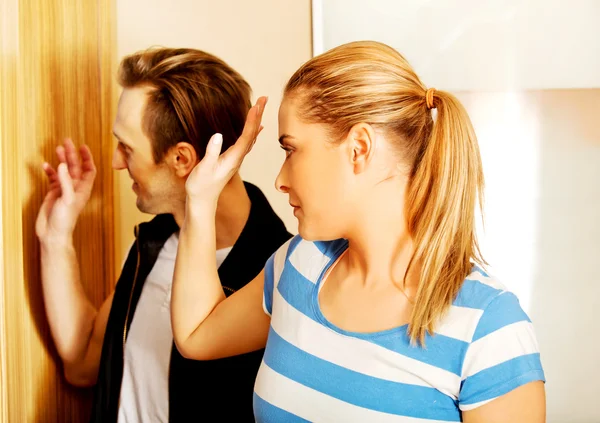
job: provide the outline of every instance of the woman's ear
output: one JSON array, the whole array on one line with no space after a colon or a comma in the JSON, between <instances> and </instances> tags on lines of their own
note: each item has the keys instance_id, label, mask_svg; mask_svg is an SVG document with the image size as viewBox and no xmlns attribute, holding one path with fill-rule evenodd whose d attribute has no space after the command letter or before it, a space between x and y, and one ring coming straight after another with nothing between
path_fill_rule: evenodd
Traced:
<instances>
[{"instance_id":1,"label":"woman's ear","mask_svg":"<svg viewBox=\"0 0 600 423\"><path fill-rule=\"evenodd\" d=\"M168 162L175 172L178 177L184 178L188 176L198 162L198 156L193 146L187 142L179 142L169 150Z\"/></svg>"},{"instance_id":2,"label":"woman's ear","mask_svg":"<svg viewBox=\"0 0 600 423\"><path fill-rule=\"evenodd\" d=\"M360 173L364 172L375 151L376 143L376 133L372 126L366 123L358 123L352 127L348 133L346 140L351 162L354 167L354 173Z\"/></svg>"}]
</instances>

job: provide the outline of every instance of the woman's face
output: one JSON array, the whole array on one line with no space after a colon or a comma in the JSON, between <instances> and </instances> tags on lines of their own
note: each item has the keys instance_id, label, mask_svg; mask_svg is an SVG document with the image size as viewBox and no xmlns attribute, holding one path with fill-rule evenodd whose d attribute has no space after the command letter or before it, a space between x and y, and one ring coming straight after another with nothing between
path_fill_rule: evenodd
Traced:
<instances>
[{"instance_id":1,"label":"woman's face","mask_svg":"<svg viewBox=\"0 0 600 423\"><path fill-rule=\"evenodd\" d=\"M288 194L290 204L294 209L294 214L298 221L298 232L306 240L330 240L344 237L345 230L351 222L353 209L358 193L356 189L354 170L351 159L351 153L346 142L332 142L331 137L325 125L304 123L297 115L298 101L294 96L284 98L279 110L279 141L286 154L284 163L276 180L276 188L281 192Z\"/></svg>"}]
</instances>

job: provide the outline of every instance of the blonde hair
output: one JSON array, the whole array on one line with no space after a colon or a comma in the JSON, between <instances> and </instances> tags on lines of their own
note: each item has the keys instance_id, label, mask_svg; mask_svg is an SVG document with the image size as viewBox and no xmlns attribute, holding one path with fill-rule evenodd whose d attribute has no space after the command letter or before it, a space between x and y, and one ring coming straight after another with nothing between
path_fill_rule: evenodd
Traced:
<instances>
[{"instance_id":1,"label":"blonde hair","mask_svg":"<svg viewBox=\"0 0 600 423\"><path fill-rule=\"evenodd\" d=\"M424 344L426 333L433 334L435 325L452 304L465 278L472 270L472 261L482 265L486 264L480 252L475 231L475 213L477 205L482 206L484 180L478 144L471 122L464 108L452 94L442 91L428 90L402 55L387 45L375 42L353 42L335 48L306 62L290 79L283 93L287 96L297 96L300 100L299 117L308 122L328 124L333 138L340 139L357 123L368 123L384 131L398 141L397 145L403 160L410 170L405 207L407 226L415 246L415 250L407 271L416 263L420 265L419 284L409 326L410 342ZM434 121L430 107L437 109L437 117Z\"/></svg>"}]
</instances>

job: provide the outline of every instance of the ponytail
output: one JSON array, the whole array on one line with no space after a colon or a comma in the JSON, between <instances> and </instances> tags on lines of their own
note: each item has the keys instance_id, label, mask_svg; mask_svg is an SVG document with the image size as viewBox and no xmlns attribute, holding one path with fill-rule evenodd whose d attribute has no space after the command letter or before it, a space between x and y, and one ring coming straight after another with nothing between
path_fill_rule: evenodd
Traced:
<instances>
[{"instance_id":1,"label":"ponytail","mask_svg":"<svg viewBox=\"0 0 600 423\"><path fill-rule=\"evenodd\" d=\"M482 206L484 181L479 149L473 128L465 109L453 95L442 91L433 92L429 90L424 101L426 108L436 108L437 116L428 141L424 145L414 164L407 194L406 212L408 226L416 249L406 274L416 262L420 269L419 285L409 327L409 334L412 343L424 344L426 333L433 334L434 326L447 311L455 298L465 278L471 271L471 259L480 264L486 264L481 255L475 232L475 205Z\"/></svg>"}]
</instances>

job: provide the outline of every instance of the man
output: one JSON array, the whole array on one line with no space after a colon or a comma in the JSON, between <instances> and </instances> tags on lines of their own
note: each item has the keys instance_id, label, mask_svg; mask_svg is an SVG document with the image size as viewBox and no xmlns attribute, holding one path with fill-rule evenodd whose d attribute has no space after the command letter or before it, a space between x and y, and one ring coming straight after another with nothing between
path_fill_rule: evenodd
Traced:
<instances>
[{"instance_id":1,"label":"man","mask_svg":"<svg viewBox=\"0 0 600 423\"><path fill-rule=\"evenodd\" d=\"M262 351L220 360L200 362L184 359L174 346L170 318L170 292L178 239L178 230L184 219L187 177L205 153L207 142L214 133L223 133L223 151L240 137L250 105L250 87L244 79L220 59L196 49L150 49L125 58L120 65L119 82L123 88L113 129L118 144L113 159L113 168L128 171L137 197L136 206L143 212L157 216L135 228L136 240L128 254L115 289L97 311L83 291L72 235L79 215L89 199L96 171L89 149L84 146L77 151L70 139L56 150L60 164L56 170L48 164L43 164L51 185L38 215L36 232L40 241L43 294L52 335L63 363L66 380L77 386L96 386L91 422L167 422L216 420L241 422L253 421L252 406L253 383L262 357ZM291 236L260 190L236 174L227 185L219 199L216 221L217 260L224 291L228 296L254 278L272 253ZM210 390L202 391L209 379Z\"/></svg>"}]
</instances>

